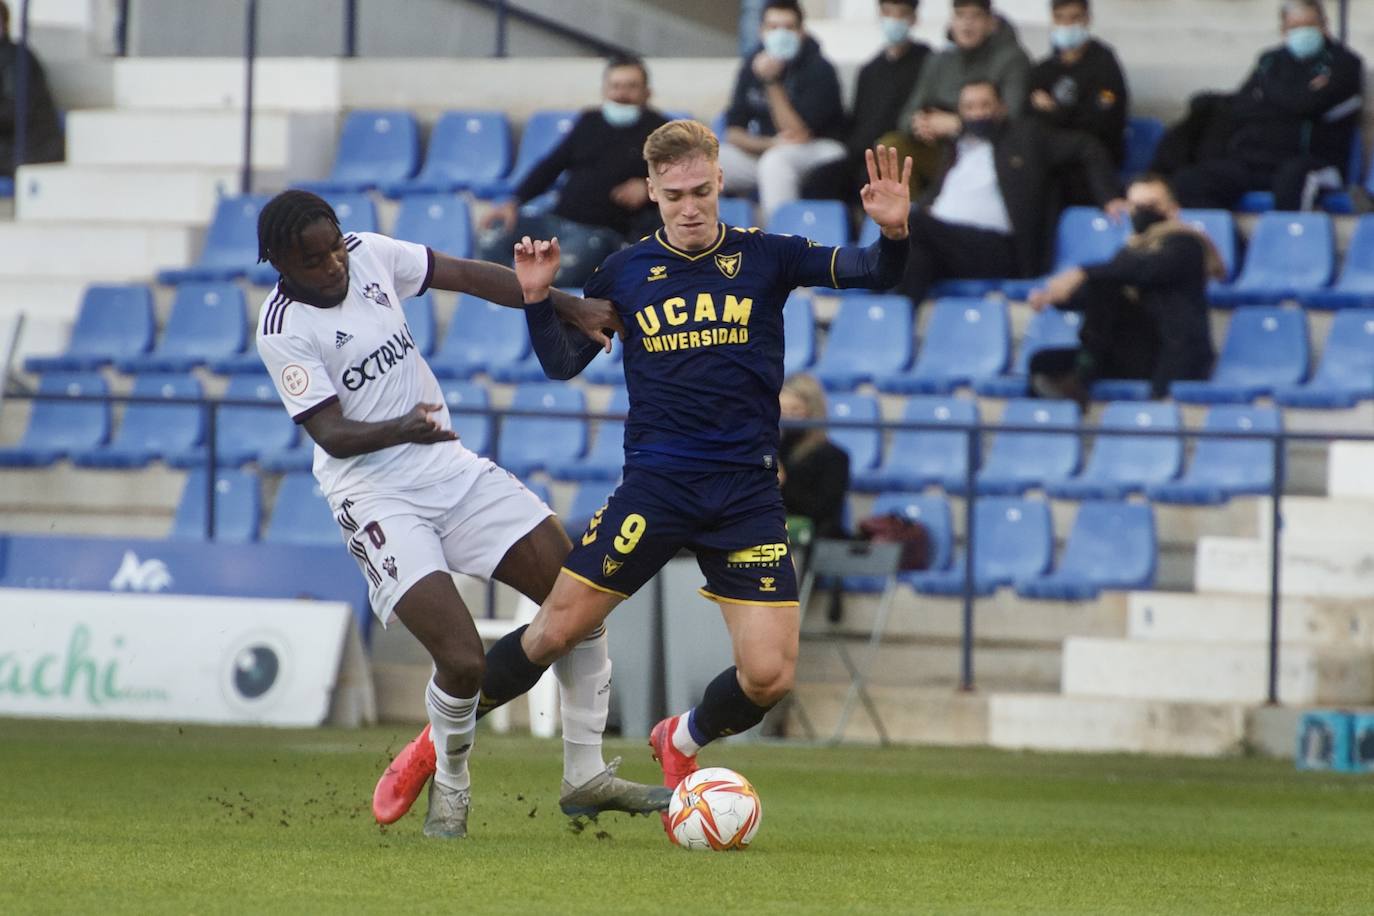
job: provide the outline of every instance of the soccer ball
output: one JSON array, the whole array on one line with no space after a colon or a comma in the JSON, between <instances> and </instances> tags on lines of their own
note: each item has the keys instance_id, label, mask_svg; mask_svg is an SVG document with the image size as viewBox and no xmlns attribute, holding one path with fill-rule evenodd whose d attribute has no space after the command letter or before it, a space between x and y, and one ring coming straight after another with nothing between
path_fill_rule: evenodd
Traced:
<instances>
[{"instance_id":1,"label":"soccer ball","mask_svg":"<svg viewBox=\"0 0 1374 916\"><path fill-rule=\"evenodd\" d=\"M723 767L700 769L682 781L674 792L668 811L669 834L675 844L688 849L724 851L745 849L759 830L762 811L761 802L756 790L742 775Z\"/></svg>"}]
</instances>

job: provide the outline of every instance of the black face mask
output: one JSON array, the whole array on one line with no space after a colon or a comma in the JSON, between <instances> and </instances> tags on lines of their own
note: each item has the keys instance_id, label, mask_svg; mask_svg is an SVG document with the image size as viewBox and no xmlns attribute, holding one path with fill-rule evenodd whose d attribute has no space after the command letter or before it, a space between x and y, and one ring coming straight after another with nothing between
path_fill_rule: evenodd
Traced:
<instances>
[{"instance_id":1,"label":"black face mask","mask_svg":"<svg viewBox=\"0 0 1374 916\"><path fill-rule=\"evenodd\" d=\"M971 119L963 121L963 131L965 135L985 140L991 139L996 133L1002 122L999 118L981 118L979 119Z\"/></svg>"},{"instance_id":2,"label":"black face mask","mask_svg":"<svg viewBox=\"0 0 1374 916\"><path fill-rule=\"evenodd\" d=\"M1169 219L1166 215L1152 206L1143 206L1135 209L1130 216L1133 229L1136 234L1142 234L1155 225Z\"/></svg>"}]
</instances>

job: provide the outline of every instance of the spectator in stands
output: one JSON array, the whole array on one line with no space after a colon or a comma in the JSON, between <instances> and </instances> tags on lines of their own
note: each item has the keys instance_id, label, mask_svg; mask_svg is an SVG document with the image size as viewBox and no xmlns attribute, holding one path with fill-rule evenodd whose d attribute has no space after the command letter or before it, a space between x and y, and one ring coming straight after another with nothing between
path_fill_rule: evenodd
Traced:
<instances>
[{"instance_id":1,"label":"spectator in stands","mask_svg":"<svg viewBox=\"0 0 1374 916\"><path fill-rule=\"evenodd\" d=\"M1125 213L1126 202L1115 199L1116 180L1107 152L1086 132L1055 130L1032 118L1011 119L995 82L977 79L964 87L959 97L960 134L944 173L910 212L911 247L906 274L898 289L919 305L937 279L1014 278L1038 275L1045 269L1049 253L1045 241L1053 238L1058 212L1051 204L1053 175L1071 165L1083 169L1096 203L1107 207L1115 215Z\"/></svg>"},{"instance_id":2,"label":"spectator in stands","mask_svg":"<svg viewBox=\"0 0 1374 916\"><path fill-rule=\"evenodd\" d=\"M1030 59L1020 44L1011 22L993 13L990 0L953 0L949 30L952 46L930 56L898 118L894 132L880 141L899 150L899 154L913 156L913 198L938 176L944 146L958 139L962 129L958 112L961 89L973 80L994 82L1000 96L1008 102L1008 113L1017 117L1026 98Z\"/></svg>"},{"instance_id":3,"label":"spectator in stands","mask_svg":"<svg viewBox=\"0 0 1374 916\"><path fill-rule=\"evenodd\" d=\"M638 239L657 227L657 208L648 200L647 169L641 151L649 134L667 121L664 115L647 105L650 95L647 68L639 58L612 58L604 70L601 107L585 109L563 141L533 168L516 190L514 198L495 208L485 217L479 255L486 260L509 264L515 240L526 235L536 238L559 237L562 250L562 264L557 282L562 287L580 287L607 255L631 238ZM550 189L564 172L568 174L551 214L537 217L520 217L519 207Z\"/></svg>"},{"instance_id":4,"label":"spectator in stands","mask_svg":"<svg viewBox=\"0 0 1374 916\"><path fill-rule=\"evenodd\" d=\"M931 52L928 46L913 39L911 32L916 23L918 0L879 0L880 25L885 41L885 48L859 70L846 145L847 156L811 170L803 181L802 196L808 199L835 199L851 202L867 179L865 155L891 127L904 107Z\"/></svg>"},{"instance_id":5,"label":"spectator in stands","mask_svg":"<svg viewBox=\"0 0 1374 916\"><path fill-rule=\"evenodd\" d=\"M1154 398L1167 397L1172 381L1207 379L1215 359L1208 314L1207 282L1225 276L1222 259L1206 234L1179 220L1180 208L1165 179L1155 174L1136 178L1127 191L1133 230L1126 246L1108 263L1062 271L1033 293L1029 303L1038 311L1051 306L1083 312L1079 348L1042 350L1033 356L1030 365L1032 388L1039 396L1072 398L1085 405L1093 382L1102 379L1134 379L1150 381Z\"/></svg>"},{"instance_id":6,"label":"spectator in stands","mask_svg":"<svg viewBox=\"0 0 1374 916\"><path fill-rule=\"evenodd\" d=\"M783 428L779 458L779 474L784 504L789 520L789 530L797 543L804 545L816 538L847 538L844 520L845 500L849 484L850 466L848 453L830 440L824 428ZM826 398L820 383L811 375L799 372L786 379L780 393L780 409L783 420L824 421L827 415Z\"/></svg>"},{"instance_id":7,"label":"spectator in stands","mask_svg":"<svg viewBox=\"0 0 1374 916\"><path fill-rule=\"evenodd\" d=\"M1034 67L1030 73L1028 111L1054 128L1084 131L1094 136L1107 151L1115 167L1120 170L1125 158L1125 133L1129 100L1125 77L1113 49L1092 36L1089 0L1051 0L1052 26L1050 37L1054 52ZM1085 176L1081 171L1071 171L1059 177L1064 204L1089 205L1094 201Z\"/></svg>"},{"instance_id":8,"label":"spectator in stands","mask_svg":"<svg viewBox=\"0 0 1374 916\"><path fill-rule=\"evenodd\" d=\"M810 169L845 157L845 148L838 138L843 135L845 118L836 69L822 54L816 41L804 32L803 13L797 0L768 0L763 9L761 45L742 62L726 117L726 135L722 140L719 157L727 194L745 195L758 193L765 220L783 203L799 198L802 176Z\"/></svg>"},{"instance_id":9,"label":"spectator in stands","mask_svg":"<svg viewBox=\"0 0 1374 916\"><path fill-rule=\"evenodd\" d=\"M1182 207L1233 209L1247 191L1272 190L1278 210L1312 209L1321 190L1341 187L1353 136L1361 121L1364 65L1361 58L1329 35L1322 0L1285 0L1280 10L1284 45L1264 52L1243 85L1223 106L1223 115L1230 128L1224 155L1187 166L1172 176L1173 189Z\"/></svg>"},{"instance_id":10,"label":"spectator in stands","mask_svg":"<svg viewBox=\"0 0 1374 916\"><path fill-rule=\"evenodd\" d=\"M64 144L59 116L49 89L42 63L30 48L27 56L28 68L28 112L26 126L26 149L22 158L24 162L33 163L59 161L64 158ZM0 0L0 175L12 175L15 163L18 74L20 48L9 39L10 14L7 4Z\"/></svg>"}]
</instances>

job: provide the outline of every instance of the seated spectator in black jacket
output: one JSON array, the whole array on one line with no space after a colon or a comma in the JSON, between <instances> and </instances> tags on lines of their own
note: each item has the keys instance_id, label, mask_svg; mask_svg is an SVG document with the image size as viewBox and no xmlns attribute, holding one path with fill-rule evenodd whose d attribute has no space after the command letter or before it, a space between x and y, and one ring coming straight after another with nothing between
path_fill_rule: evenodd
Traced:
<instances>
[{"instance_id":1,"label":"seated spectator in black jacket","mask_svg":"<svg viewBox=\"0 0 1374 916\"><path fill-rule=\"evenodd\" d=\"M803 179L802 196L808 199L834 199L850 202L856 198L867 177L865 153L890 131L912 92L930 51L928 45L913 40L911 32L916 23L918 0L880 0L880 25L885 41L885 48L859 70L851 115L849 132L845 141L847 156L812 169Z\"/></svg>"},{"instance_id":2,"label":"seated spectator in black jacket","mask_svg":"<svg viewBox=\"0 0 1374 916\"><path fill-rule=\"evenodd\" d=\"M1086 404L1092 383L1100 379L1149 380L1154 398L1167 398L1172 381L1208 379L1215 357L1208 319L1207 280L1226 274L1219 254L1205 234L1179 220L1179 207L1163 177L1148 174L1133 182L1127 192L1134 232L1123 249L1110 262L1061 272L1032 294L1030 302L1037 312L1051 306L1083 312L1079 348L1041 350L1030 359L1031 387L1041 397L1067 397Z\"/></svg>"},{"instance_id":3,"label":"seated spectator in black jacket","mask_svg":"<svg viewBox=\"0 0 1374 916\"><path fill-rule=\"evenodd\" d=\"M838 139L844 135L845 118L838 76L833 65L823 55L818 43L804 31L804 16L798 0L766 0L762 14L761 44L742 61L726 116L727 130L721 140L719 160L728 194L743 195L758 194L764 223L780 205L800 197L802 177L811 169L845 157L845 145Z\"/></svg>"},{"instance_id":4,"label":"seated spectator in black jacket","mask_svg":"<svg viewBox=\"0 0 1374 916\"><path fill-rule=\"evenodd\" d=\"M1087 133L1051 129L1031 117L1008 121L1007 111L994 82L978 81L966 85L958 98L962 132L944 174L912 210L910 221L911 248L905 277L898 288L919 306L933 283L941 279L1018 278L1040 275L1046 268L1058 213L1053 204L1054 175L1071 165L1083 169L1096 202L1116 214L1125 214L1125 202L1115 199L1116 179L1106 151Z\"/></svg>"},{"instance_id":5,"label":"seated spectator in black jacket","mask_svg":"<svg viewBox=\"0 0 1374 916\"><path fill-rule=\"evenodd\" d=\"M1223 116L1230 129L1225 155L1182 168L1170 180L1182 207L1232 209L1247 191L1272 190L1278 210L1313 209L1322 190L1342 187L1353 136L1361 121L1364 66L1361 58L1329 35L1322 0L1284 0L1281 16L1284 45L1265 52L1243 85L1224 105Z\"/></svg>"},{"instance_id":6,"label":"seated spectator in black jacket","mask_svg":"<svg viewBox=\"0 0 1374 916\"><path fill-rule=\"evenodd\" d=\"M844 522L845 499L849 484L850 463L848 454L829 439L824 428L799 429L783 428L781 436L779 475L785 509L789 519L789 531L794 531L800 547L817 538L847 538ZM794 374L784 382L780 395L781 416L785 420L825 421L827 413L825 393L815 378L806 374Z\"/></svg>"},{"instance_id":7,"label":"seated spectator in black jacket","mask_svg":"<svg viewBox=\"0 0 1374 916\"><path fill-rule=\"evenodd\" d=\"M1129 100L1124 74L1113 49L1091 35L1089 0L1051 0L1053 26L1049 35L1055 52L1032 68L1029 79L1028 111L1052 127L1086 132L1094 136L1108 153L1114 166L1120 170L1125 158L1125 137ZM1072 169L1059 177L1063 200L1066 205L1092 205L1093 197L1086 177L1080 170Z\"/></svg>"},{"instance_id":8,"label":"seated spectator in black jacket","mask_svg":"<svg viewBox=\"0 0 1374 916\"><path fill-rule=\"evenodd\" d=\"M22 158L25 163L58 162L64 158L64 145L59 116L48 86L43 66L30 47L28 55L28 111L26 125L26 149ZM13 175L15 157L19 46L9 40L9 8L0 0L0 175Z\"/></svg>"},{"instance_id":9,"label":"seated spectator in black jacket","mask_svg":"<svg viewBox=\"0 0 1374 916\"><path fill-rule=\"evenodd\" d=\"M647 169L642 153L645 139L667 119L647 104L650 94L647 71L642 61L631 57L611 59L604 72L601 107L585 110L562 141L534 167L515 192L515 197L494 209L483 221L484 233L479 245L479 257L500 263L510 263L514 243L519 237L560 238L563 259L557 279L559 286L580 287L606 257L628 240L636 240L657 227L657 208L648 200ZM566 170L568 178L550 215L521 217L519 207L550 189Z\"/></svg>"}]
</instances>

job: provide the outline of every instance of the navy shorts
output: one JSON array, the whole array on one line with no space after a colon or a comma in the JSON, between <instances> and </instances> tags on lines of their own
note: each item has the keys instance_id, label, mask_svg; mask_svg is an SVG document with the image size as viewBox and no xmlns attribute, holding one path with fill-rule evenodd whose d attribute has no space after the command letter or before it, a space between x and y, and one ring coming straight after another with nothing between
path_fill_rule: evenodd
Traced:
<instances>
[{"instance_id":1,"label":"navy shorts","mask_svg":"<svg viewBox=\"0 0 1374 916\"><path fill-rule=\"evenodd\" d=\"M593 588L626 598L639 589L684 547L693 551L707 583L700 594L717 602L789 606L798 605L796 574L790 552L780 487L775 472L760 468L735 471L688 472L632 468L574 545L564 567L568 573Z\"/></svg>"}]
</instances>

